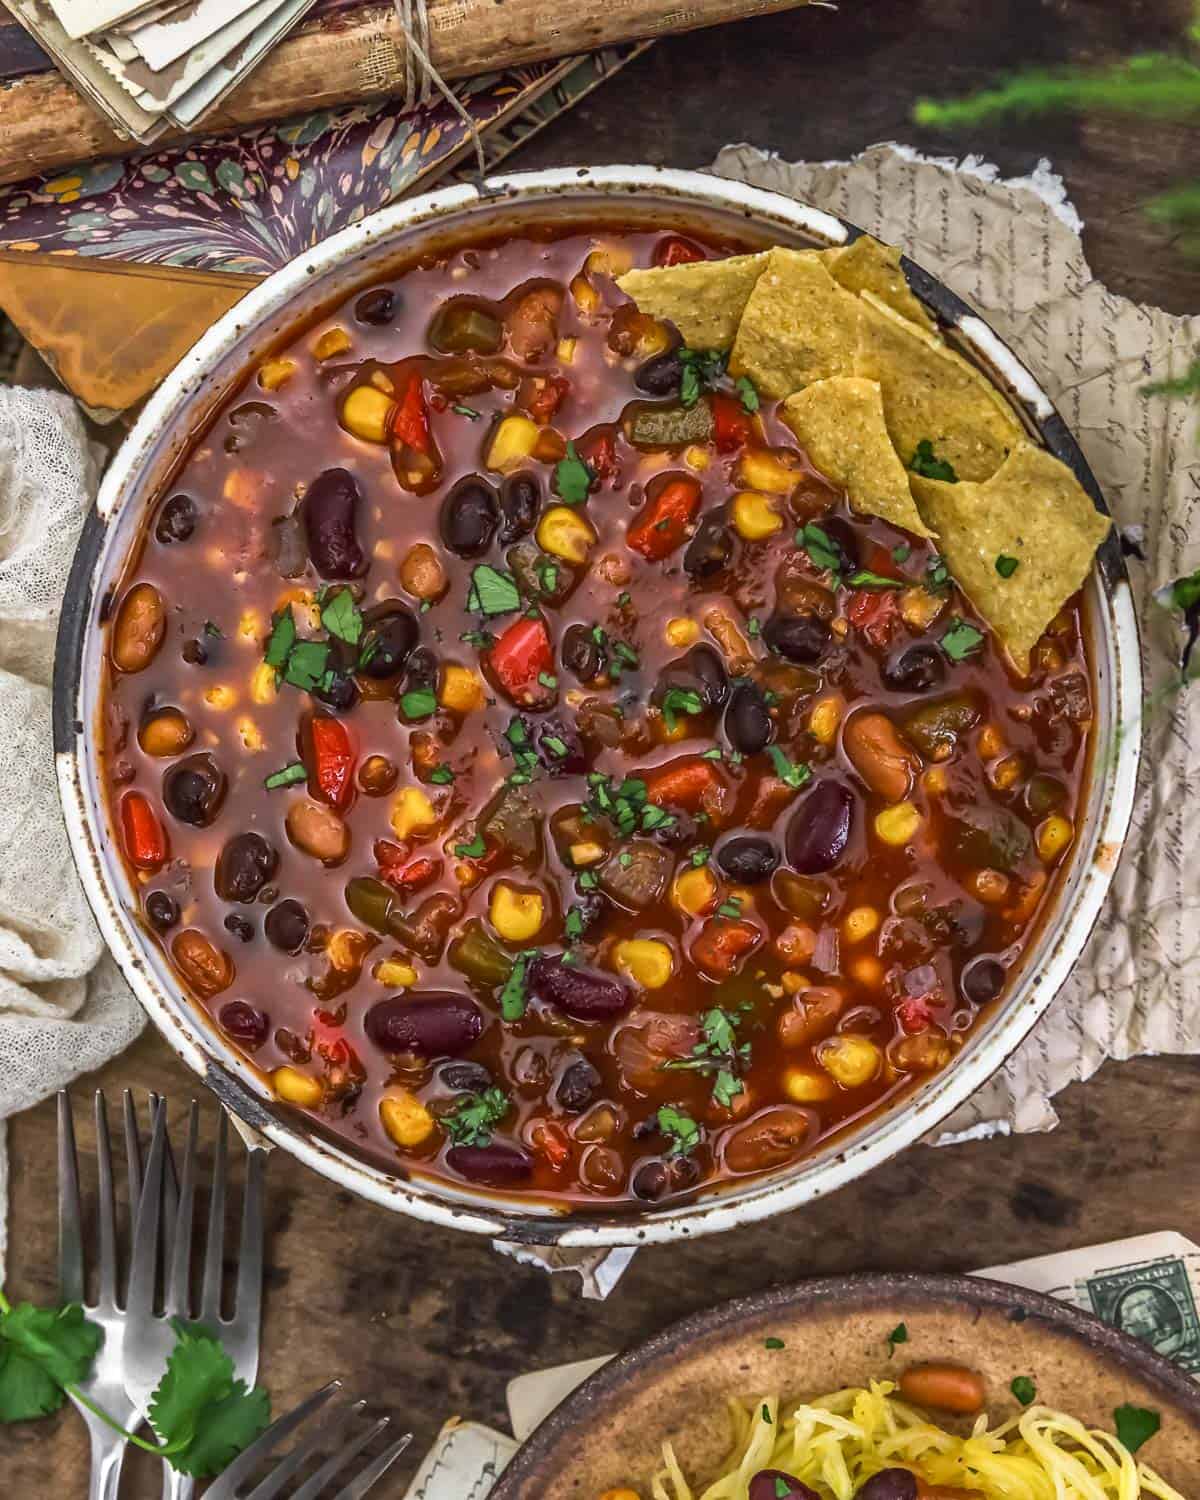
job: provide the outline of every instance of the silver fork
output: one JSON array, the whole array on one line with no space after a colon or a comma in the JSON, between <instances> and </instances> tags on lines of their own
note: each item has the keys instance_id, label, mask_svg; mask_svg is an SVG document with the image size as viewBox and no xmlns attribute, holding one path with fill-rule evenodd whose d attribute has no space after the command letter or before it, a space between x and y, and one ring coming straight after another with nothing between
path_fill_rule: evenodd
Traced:
<instances>
[{"instance_id":1,"label":"silver fork","mask_svg":"<svg viewBox=\"0 0 1200 1500\"><path fill-rule=\"evenodd\" d=\"M365 1404L361 1401L329 1410L313 1430L277 1461L270 1474L248 1491L241 1487L257 1472L279 1444L299 1428L341 1389L341 1381L333 1380L275 1422L230 1465L206 1493L205 1500L274 1500L286 1483L319 1452L330 1449L360 1418ZM389 1416L368 1424L342 1442L292 1495L289 1500L317 1500L328 1484L390 1425ZM411 1432L396 1439L328 1500L361 1500L411 1443Z\"/></svg>"},{"instance_id":2,"label":"silver fork","mask_svg":"<svg viewBox=\"0 0 1200 1500\"><path fill-rule=\"evenodd\" d=\"M221 1110L209 1206L200 1303L193 1320L190 1292L194 1206L197 1183L199 1106L192 1102L176 1207L170 1200L169 1149L164 1105L156 1113L139 1206L138 1225L130 1274L124 1345L124 1393L144 1417L177 1338L172 1320L199 1321L213 1330L233 1362L236 1377L253 1386L258 1363L262 1273L264 1150L248 1149L233 1318L222 1318L221 1301L228 1158L228 1118ZM191 1500L195 1482L163 1461L163 1500ZM160 1240L166 1242L163 1313L154 1311Z\"/></svg>"},{"instance_id":3,"label":"silver fork","mask_svg":"<svg viewBox=\"0 0 1200 1500\"><path fill-rule=\"evenodd\" d=\"M85 1302L85 1263L78 1161L70 1100L63 1090L57 1094L58 1141L58 1248L60 1301L83 1304L87 1317L101 1326L105 1336L89 1376L78 1387L89 1400L104 1409L120 1426L129 1429L139 1424L135 1405L127 1396L122 1382L123 1348L126 1319L119 1283L116 1216L111 1147L105 1097L97 1090L94 1101L98 1164L97 1297L94 1304ZM89 1500L116 1500L126 1440L72 1393L70 1397L88 1427L91 1450ZM123 1097L124 1128L129 1194L126 1266L130 1265L130 1250L135 1241L134 1208L141 1194L142 1170L141 1141L131 1094L127 1090Z\"/></svg>"}]
</instances>

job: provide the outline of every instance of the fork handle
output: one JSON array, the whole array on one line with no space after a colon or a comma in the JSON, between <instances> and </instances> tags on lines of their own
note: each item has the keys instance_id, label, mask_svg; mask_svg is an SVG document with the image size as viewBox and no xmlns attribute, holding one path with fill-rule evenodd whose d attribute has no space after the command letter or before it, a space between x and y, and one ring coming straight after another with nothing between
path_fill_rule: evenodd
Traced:
<instances>
[{"instance_id":1,"label":"fork handle","mask_svg":"<svg viewBox=\"0 0 1200 1500\"><path fill-rule=\"evenodd\" d=\"M91 1461L88 1494L88 1500L117 1500L125 1448L125 1439L112 1440L114 1435L107 1432L91 1434Z\"/></svg>"},{"instance_id":2,"label":"fork handle","mask_svg":"<svg viewBox=\"0 0 1200 1500\"><path fill-rule=\"evenodd\" d=\"M195 1482L191 1476L181 1473L164 1460L163 1465L162 1500L191 1500L194 1494Z\"/></svg>"}]
</instances>

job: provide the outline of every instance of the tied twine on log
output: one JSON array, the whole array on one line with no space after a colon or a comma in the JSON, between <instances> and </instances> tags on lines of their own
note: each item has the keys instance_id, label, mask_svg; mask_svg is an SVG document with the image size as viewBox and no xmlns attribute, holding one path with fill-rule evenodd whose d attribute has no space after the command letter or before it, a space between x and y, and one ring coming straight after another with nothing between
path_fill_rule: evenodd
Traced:
<instances>
[{"instance_id":1,"label":"tied twine on log","mask_svg":"<svg viewBox=\"0 0 1200 1500\"><path fill-rule=\"evenodd\" d=\"M474 148L480 188L487 170L481 134L474 119L435 67L430 57L430 25L426 0L393 0L398 23L407 45L404 61L404 108L406 112L431 103L436 89L463 122Z\"/></svg>"}]
</instances>

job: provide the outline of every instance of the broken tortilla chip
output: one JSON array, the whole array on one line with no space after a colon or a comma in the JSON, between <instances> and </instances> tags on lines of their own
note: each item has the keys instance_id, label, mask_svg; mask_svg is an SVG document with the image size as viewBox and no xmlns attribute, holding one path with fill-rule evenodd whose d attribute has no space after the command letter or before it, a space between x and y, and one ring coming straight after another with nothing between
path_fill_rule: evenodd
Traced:
<instances>
[{"instance_id":1,"label":"broken tortilla chip","mask_svg":"<svg viewBox=\"0 0 1200 1500\"><path fill-rule=\"evenodd\" d=\"M725 350L731 348L747 302L768 261L769 251L757 254L686 263L670 267L632 270L617 278L617 286L636 303L640 311L675 325L689 348L700 350Z\"/></svg>"},{"instance_id":2,"label":"broken tortilla chip","mask_svg":"<svg viewBox=\"0 0 1200 1500\"><path fill-rule=\"evenodd\" d=\"M864 233L850 245L821 252L821 258L836 281L847 290L856 293L868 291L904 318L928 330L936 330L936 321L909 287L900 263L900 251L895 247L883 243Z\"/></svg>"},{"instance_id":3,"label":"broken tortilla chip","mask_svg":"<svg viewBox=\"0 0 1200 1500\"><path fill-rule=\"evenodd\" d=\"M920 536L931 535L916 506L906 472L893 447L884 422L881 389L876 382L854 377L837 377L812 383L789 399L780 407L780 417L793 431L816 469L847 491L853 510L879 517Z\"/></svg>"},{"instance_id":4,"label":"broken tortilla chip","mask_svg":"<svg viewBox=\"0 0 1200 1500\"><path fill-rule=\"evenodd\" d=\"M984 481L997 471L1010 451L1024 438L1023 429L1008 404L979 371L932 334L905 319L867 290L861 294L860 335L852 373L878 382L882 388L885 421L893 443L903 462L910 463L921 440L929 440L940 458L950 463L960 480Z\"/></svg>"},{"instance_id":5,"label":"broken tortilla chip","mask_svg":"<svg viewBox=\"0 0 1200 1500\"><path fill-rule=\"evenodd\" d=\"M836 284L817 252L775 248L747 301L729 360L730 375L750 377L760 393L771 398L785 397L815 381L855 373L853 367L861 305L858 297Z\"/></svg>"},{"instance_id":6,"label":"broken tortilla chip","mask_svg":"<svg viewBox=\"0 0 1200 1500\"><path fill-rule=\"evenodd\" d=\"M939 543L954 578L1008 650L1016 667L1027 676L1031 651L1062 606L1083 584L1097 549L1111 528L1111 520L1098 512L1070 468L1044 450L1022 440L988 481L952 483L913 475L910 482L923 518L939 532Z\"/></svg>"}]
</instances>

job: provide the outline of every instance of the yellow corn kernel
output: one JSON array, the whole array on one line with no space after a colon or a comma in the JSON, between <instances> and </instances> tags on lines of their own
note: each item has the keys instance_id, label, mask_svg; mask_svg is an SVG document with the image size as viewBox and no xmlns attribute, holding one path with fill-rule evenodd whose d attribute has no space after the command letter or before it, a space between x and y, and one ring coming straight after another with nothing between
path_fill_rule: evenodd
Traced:
<instances>
[{"instance_id":1,"label":"yellow corn kernel","mask_svg":"<svg viewBox=\"0 0 1200 1500\"><path fill-rule=\"evenodd\" d=\"M374 978L381 984L390 989L403 989L412 987L418 982L419 976L417 970L410 964L398 959L387 959L380 962L373 971Z\"/></svg>"},{"instance_id":2,"label":"yellow corn kernel","mask_svg":"<svg viewBox=\"0 0 1200 1500\"><path fill-rule=\"evenodd\" d=\"M705 865L683 870L673 881L671 889L671 900L676 907L688 916L696 917L711 909L717 894L716 880L710 869Z\"/></svg>"},{"instance_id":3,"label":"yellow corn kernel","mask_svg":"<svg viewBox=\"0 0 1200 1500\"><path fill-rule=\"evenodd\" d=\"M987 723L981 728L978 738L978 751L982 760L990 760L1000 755L1004 749L1004 742L1000 730L995 724Z\"/></svg>"},{"instance_id":4,"label":"yellow corn kernel","mask_svg":"<svg viewBox=\"0 0 1200 1500\"><path fill-rule=\"evenodd\" d=\"M241 716L236 722L236 731L245 750L252 753L256 753L263 750L265 746L265 741L261 732L253 719L248 716Z\"/></svg>"},{"instance_id":5,"label":"yellow corn kernel","mask_svg":"<svg viewBox=\"0 0 1200 1500\"><path fill-rule=\"evenodd\" d=\"M264 661L260 661L252 672L250 680L250 698L255 704L264 705L273 701L277 694L275 679L275 670Z\"/></svg>"},{"instance_id":6,"label":"yellow corn kernel","mask_svg":"<svg viewBox=\"0 0 1200 1500\"><path fill-rule=\"evenodd\" d=\"M469 887L477 883L481 877L481 872L478 866L469 861L461 861L454 866L454 876L459 885L465 888Z\"/></svg>"},{"instance_id":7,"label":"yellow corn kernel","mask_svg":"<svg viewBox=\"0 0 1200 1500\"><path fill-rule=\"evenodd\" d=\"M370 385L357 386L349 392L342 405L340 417L341 425L353 435L364 441L375 444L383 444L387 442L391 418L396 405L387 394Z\"/></svg>"},{"instance_id":8,"label":"yellow corn kernel","mask_svg":"<svg viewBox=\"0 0 1200 1500\"><path fill-rule=\"evenodd\" d=\"M441 705L454 712L466 714L482 707L485 701L483 685L476 673L469 668L456 664L448 664L444 671L439 698Z\"/></svg>"},{"instance_id":9,"label":"yellow corn kernel","mask_svg":"<svg viewBox=\"0 0 1200 1500\"><path fill-rule=\"evenodd\" d=\"M489 916L492 926L503 941L513 945L520 945L529 941L542 927L545 916L545 905L542 895L538 891L520 890L502 881L494 886L491 894Z\"/></svg>"},{"instance_id":10,"label":"yellow corn kernel","mask_svg":"<svg viewBox=\"0 0 1200 1500\"><path fill-rule=\"evenodd\" d=\"M801 1104L813 1104L826 1101L834 1097L837 1091L837 1085L829 1074L811 1069L788 1066L783 1075L784 1091L792 1101Z\"/></svg>"},{"instance_id":11,"label":"yellow corn kernel","mask_svg":"<svg viewBox=\"0 0 1200 1500\"><path fill-rule=\"evenodd\" d=\"M390 395L395 393L395 384L385 372L377 369L370 375L370 383L378 389Z\"/></svg>"},{"instance_id":12,"label":"yellow corn kernel","mask_svg":"<svg viewBox=\"0 0 1200 1500\"><path fill-rule=\"evenodd\" d=\"M902 618L913 630L921 631L928 629L944 607L945 601L943 597L918 586L906 589L900 595L899 605Z\"/></svg>"},{"instance_id":13,"label":"yellow corn kernel","mask_svg":"<svg viewBox=\"0 0 1200 1500\"><path fill-rule=\"evenodd\" d=\"M687 467L696 472L704 472L709 467L711 459L707 448L698 445L688 446L683 455L683 460Z\"/></svg>"},{"instance_id":14,"label":"yellow corn kernel","mask_svg":"<svg viewBox=\"0 0 1200 1500\"><path fill-rule=\"evenodd\" d=\"M885 970L881 960L871 955L864 955L855 959L850 965L848 971L850 977L857 983L869 989L879 989L883 987L885 976Z\"/></svg>"},{"instance_id":15,"label":"yellow corn kernel","mask_svg":"<svg viewBox=\"0 0 1200 1500\"><path fill-rule=\"evenodd\" d=\"M842 1033L829 1038L818 1049L817 1059L821 1067L843 1088L861 1087L872 1080L877 1074L882 1063L882 1053L877 1044L869 1037L852 1033Z\"/></svg>"},{"instance_id":16,"label":"yellow corn kernel","mask_svg":"<svg viewBox=\"0 0 1200 1500\"><path fill-rule=\"evenodd\" d=\"M613 951L613 966L643 988L653 990L660 988L668 982L671 977L674 962L672 951L666 943L652 939L631 939L617 943Z\"/></svg>"},{"instance_id":17,"label":"yellow corn kernel","mask_svg":"<svg viewBox=\"0 0 1200 1500\"><path fill-rule=\"evenodd\" d=\"M675 716L670 727L660 713L652 718L651 726L656 740L660 743L667 744L674 743L689 737L691 733L689 722L685 716Z\"/></svg>"},{"instance_id":18,"label":"yellow corn kernel","mask_svg":"<svg viewBox=\"0 0 1200 1500\"><path fill-rule=\"evenodd\" d=\"M257 643L262 631L262 622L259 613L252 609L245 609L239 618L236 633L241 640Z\"/></svg>"},{"instance_id":19,"label":"yellow corn kernel","mask_svg":"<svg viewBox=\"0 0 1200 1500\"><path fill-rule=\"evenodd\" d=\"M853 944L861 942L871 936L878 928L880 919L878 910L871 906L863 905L852 909L843 919L842 926L843 934L847 942Z\"/></svg>"},{"instance_id":20,"label":"yellow corn kernel","mask_svg":"<svg viewBox=\"0 0 1200 1500\"><path fill-rule=\"evenodd\" d=\"M1010 892L1010 882L1007 876L1001 872L989 867L972 872L965 882L966 886L977 899L986 904L999 905L1006 903Z\"/></svg>"},{"instance_id":21,"label":"yellow corn kernel","mask_svg":"<svg viewBox=\"0 0 1200 1500\"><path fill-rule=\"evenodd\" d=\"M284 1065L274 1070L271 1076L272 1089L279 1098L305 1108L316 1108L321 1102L323 1091L319 1080L290 1066Z\"/></svg>"},{"instance_id":22,"label":"yellow corn kernel","mask_svg":"<svg viewBox=\"0 0 1200 1500\"><path fill-rule=\"evenodd\" d=\"M624 274L633 267L633 252L627 245L607 242L601 242L587 256L584 262L584 272L602 274L615 278Z\"/></svg>"},{"instance_id":23,"label":"yellow corn kernel","mask_svg":"<svg viewBox=\"0 0 1200 1500\"><path fill-rule=\"evenodd\" d=\"M296 373L297 365L294 360L287 358L272 358L267 360L260 366L257 377L258 384L263 390L274 391L283 386Z\"/></svg>"},{"instance_id":24,"label":"yellow corn kernel","mask_svg":"<svg viewBox=\"0 0 1200 1500\"><path fill-rule=\"evenodd\" d=\"M261 480L261 476L248 468L236 468L228 473L222 485L222 495L225 500L242 509L253 509L257 503Z\"/></svg>"},{"instance_id":25,"label":"yellow corn kernel","mask_svg":"<svg viewBox=\"0 0 1200 1500\"><path fill-rule=\"evenodd\" d=\"M606 1491L599 1498L599 1500L641 1500L637 1492L627 1488L621 1488Z\"/></svg>"},{"instance_id":26,"label":"yellow corn kernel","mask_svg":"<svg viewBox=\"0 0 1200 1500\"><path fill-rule=\"evenodd\" d=\"M1074 837L1074 829L1071 820L1055 813L1041 823L1036 831L1035 839L1039 855L1045 864L1053 864L1072 842Z\"/></svg>"},{"instance_id":27,"label":"yellow corn kernel","mask_svg":"<svg viewBox=\"0 0 1200 1500\"><path fill-rule=\"evenodd\" d=\"M816 701L810 713L809 728L814 738L823 746L831 746L835 742L842 714L842 705L838 699L827 697Z\"/></svg>"},{"instance_id":28,"label":"yellow corn kernel","mask_svg":"<svg viewBox=\"0 0 1200 1500\"><path fill-rule=\"evenodd\" d=\"M410 786L401 790L394 803L390 815L390 823L393 831L399 839L408 839L415 833L428 831L437 826L438 816L427 794L420 787Z\"/></svg>"},{"instance_id":29,"label":"yellow corn kernel","mask_svg":"<svg viewBox=\"0 0 1200 1500\"><path fill-rule=\"evenodd\" d=\"M229 711L237 701L237 696L233 688L226 684L218 684L209 688L204 695L204 700L208 706L219 711Z\"/></svg>"},{"instance_id":30,"label":"yellow corn kernel","mask_svg":"<svg viewBox=\"0 0 1200 1500\"><path fill-rule=\"evenodd\" d=\"M800 971L788 969L781 974L781 986L785 994L790 996L798 993L804 989L811 987L811 981L808 975Z\"/></svg>"},{"instance_id":31,"label":"yellow corn kernel","mask_svg":"<svg viewBox=\"0 0 1200 1500\"><path fill-rule=\"evenodd\" d=\"M569 506L551 506L540 519L536 532L536 540L544 551L569 563L578 565L586 563L591 548L597 542L597 534L584 516Z\"/></svg>"},{"instance_id":32,"label":"yellow corn kernel","mask_svg":"<svg viewBox=\"0 0 1200 1500\"><path fill-rule=\"evenodd\" d=\"M1005 756L988 770L988 778L992 786L997 790L1006 791L1013 789L1023 774L1023 764L1019 754L1010 754Z\"/></svg>"},{"instance_id":33,"label":"yellow corn kernel","mask_svg":"<svg viewBox=\"0 0 1200 1500\"><path fill-rule=\"evenodd\" d=\"M578 868L586 867L599 862L606 857L607 851L601 844L594 842L579 842L569 846L569 855L573 866Z\"/></svg>"},{"instance_id":34,"label":"yellow corn kernel","mask_svg":"<svg viewBox=\"0 0 1200 1500\"><path fill-rule=\"evenodd\" d=\"M522 415L510 415L502 420L496 428L489 445L486 460L487 467L497 472L506 473L516 468L530 457L542 429L530 418Z\"/></svg>"},{"instance_id":35,"label":"yellow corn kernel","mask_svg":"<svg viewBox=\"0 0 1200 1500\"><path fill-rule=\"evenodd\" d=\"M322 332L312 346L313 355L319 361L327 360L350 349L352 340L346 330L338 325Z\"/></svg>"},{"instance_id":36,"label":"yellow corn kernel","mask_svg":"<svg viewBox=\"0 0 1200 1500\"><path fill-rule=\"evenodd\" d=\"M788 462L780 455L764 449L748 449L740 457L736 471L736 482L746 489L784 496L791 494L800 477L798 469Z\"/></svg>"},{"instance_id":37,"label":"yellow corn kernel","mask_svg":"<svg viewBox=\"0 0 1200 1500\"><path fill-rule=\"evenodd\" d=\"M403 1147L414 1147L426 1140L434 1130L435 1123L432 1115L414 1094L407 1090L402 1090L381 1098L379 1109L381 1122L390 1139L397 1145Z\"/></svg>"},{"instance_id":38,"label":"yellow corn kernel","mask_svg":"<svg viewBox=\"0 0 1200 1500\"><path fill-rule=\"evenodd\" d=\"M943 795L947 789L949 781L947 770L942 766L936 765L928 768L923 774L921 779L923 787L931 795Z\"/></svg>"},{"instance_id":39,"label":"yellow corn kernel","mask_svg":"<svg viewBox=\"0 0 1200 1500\"><path fill-rule=\"evenodd\" d=\"M736 495L732 504L732 516L734 528L743 539L750 541L764 540L780 531L784 524L783 519L772 506L770 501L764 494L744 490Z\"/></svg>"},{"instance_id":40,"label":"yellow corn kernel","mask_svg":"<svg viewBox=\"0 0 1200 1500\"><path fill-rule=\"evenodd\" d=\"M700 628L697 622L687 617L674 617L667 622L665 629L665 638L668 644L678 648L685 648L694 644L699 638Z\"/></svg>"},{"instance_id":41,"label":"yellow corn kernel","mask_svg":"<svg viewBox=\"0 0 1200 1500\"><path fill-rule=\"evenodd\" d=\"M571 365L574 361L578 340L573 337L564 337L557 342L556 355L560 364Z\"/></svg>"},{"instance_id":42,"label":"yellow corn kernel","mask_svg":"<svg viewBox=\"0 0 1200 1500\"><path fill-rule=\"evenodd\" d=\"M581 274L575 276L570 283L570 292L580 313L586 317L590 317L596 314L600 305L599 294L585 276Z\"/></svg>"},{"instance_id":43,"label":"yellow corn kernel","mask_svg":"<svg viewBox=\"0 0 1200 1500\"><path fill-rule=\"evenodd\" d=\"M903 847L908 845L916 835L921 825L921 815L912 802L902 801L881 811L874 819L875 832L882 842L894 847Z\"/></svg>"}]
</instances>

